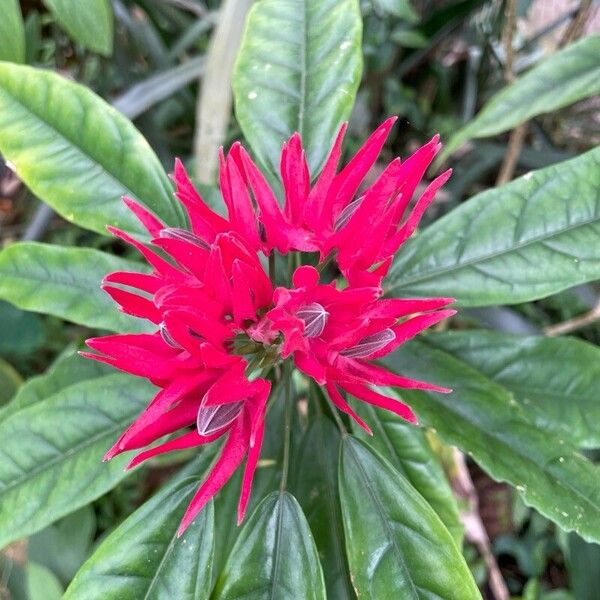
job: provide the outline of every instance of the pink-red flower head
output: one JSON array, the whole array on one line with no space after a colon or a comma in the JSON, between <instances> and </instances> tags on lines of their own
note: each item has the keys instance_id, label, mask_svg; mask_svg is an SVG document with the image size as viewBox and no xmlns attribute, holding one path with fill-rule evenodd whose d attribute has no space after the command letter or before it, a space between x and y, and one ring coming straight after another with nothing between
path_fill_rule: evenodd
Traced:
<instances>
[{"instance_id":1,"label":"pink-red flower head","mask_svg":"<svg viewBox=\"0 0 600 600\"><path fill-rule=\"evenodd\" d=\"M149 246L115 227L108 230L139 251L152 269L146 273L118 272L107 275L102 286L124 312L153 323L154 333L113 335L87 340L93 352L84 355L149 380L160 389L145 409L105 455L107 460L125 451L141 450L129 463L130 468L161 453L200 446L223 438L222 452L187 509L179 532L184 530L213 495L217 493L246 459L237 519L243 520L263 439L266 408L271 386L269 369L280 361L293 360L298 369L324 387L333 404L369 430L348 404L347 394L415 421L414 415L406 405L381 393L380 386L429 389L444 392L444 388L396 375L374 362L420 332L455 313L445 308L453 299L382 299L382 281L398 248L413 233L436 192L449 176L449 171L432 181L410 209L416 187L439 149L437 136L404 162L394 159L371 186L361 189L366 176L377 159L395 119L389 119L378 128L345 167L338 171L345 125L340 130L323 169L312 184L300 136L295 133L281 149L281 180L284 196L281 204L264 176L241 145L236 142L227 155L221 152L219 182L228 217L220 216L205 203L192 184L180 160L175 165L176 196L186 208L190 229L167 226L136 201L124 199L151 236ZM319 270L303 265L294 270L290 287L274 287L264 268L265 256L290 252L317 253L317 261L334 259L346 282L321 283Z\"/></svg>"}]
</instances>

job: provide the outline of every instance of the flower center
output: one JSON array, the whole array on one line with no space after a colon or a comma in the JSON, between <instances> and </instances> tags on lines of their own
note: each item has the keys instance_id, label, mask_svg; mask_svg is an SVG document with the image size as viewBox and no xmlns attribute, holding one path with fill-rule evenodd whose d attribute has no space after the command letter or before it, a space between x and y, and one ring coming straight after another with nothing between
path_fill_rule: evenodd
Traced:
<instances>
[{"instance_id":1,"label":"flower center","mask_svg":"<svg viewBox=\"0 0 600 600\"><path fill-rule=\"evenodd\" d=\"M304 336L308 338L312 338L320 336L326 326L329 314L321 304L314 302L304 306L296 312L296 316L302 320L305 326L304 331Z\"/></svg>"},{"instance_id":2,"label":"flower center","mask_svg":"<svg viewBox=\"0 0 600 600\"><path fill-rule=\"evenodd\" d=\"M340 352L341 355L350 358L361 358L366 357L380 350L386 346L396 338L394 331L388 328L366 337L361 340L354 346Z\"/></svg>"}]
</instances>

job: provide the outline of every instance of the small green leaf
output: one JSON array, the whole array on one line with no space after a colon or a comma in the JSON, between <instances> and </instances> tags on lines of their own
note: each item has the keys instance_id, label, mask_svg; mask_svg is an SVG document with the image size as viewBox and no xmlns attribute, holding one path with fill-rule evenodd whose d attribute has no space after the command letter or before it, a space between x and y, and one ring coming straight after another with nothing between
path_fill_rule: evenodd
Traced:
<instances>
[{"instance_id":1,"label":"small green leaf","mask_svg":"<svg viewBox=\"0 0 600 600\"><path fill-rule=\"evenodd\" d=\"M353 600L356 596L351 584L345 552L343 528L337 487L338 475L338 461L340 445L340 435L331 421L323 416L317 416L310 424L302 440L294 473L293 490L306 515L311 531L314 536L323 569L328 598L339 600Z\"/></svg>"},{"instance_id":2,"label":"small green leaf","mask_svg":"<svg viewBox=\"0 0 600 600\"><path fill-rule=\"evenodd\" d=\"M600 247L598 240L600 229L600 147L569 161L530 173L506 185L480 193L436 222L406 244L398 255L386 283L388 294L396 296L452 296L463 306L479 306L525 302L547 296L575 285L600 278Z\"/></svg>"},{"instance_id":3,"label":"small green leaf","mask_svg":"<svg viewBox=\"0 0 600 600\"><path fill-rule=\"evenodd\" d=\"M45 400L18 411L0 423L0 548L13 540L29 535L94 500L114 487L125 475L123 469L126 459L119 457L105 464L101 461L104 454L152 397L154 388L149 384L126 375L117 374L68 386Z\"/></svg>"},{"instance_id":4,"label":"small green leaf","mask_svg":"<svg viewBox=\"0 0 600 600\"><path fill-rule=\"evenodd\" d=\"M451 535L431 507L403 476L367 444L355 438L348 436L343 439L340 457L339 484L348 558L353 582L359 598L378 600L383 598L424 599L434 598L464 600L482 598L466 563Z\"/></svg>"},{"instance_id":5,"label":"small green leaf","mask_svg":"<svg viewBox=\"0 0 600 600\"><path fill-rule=\"evenodd\" d=\"M198 479L192 478L167 487L145 503L105 539L76 575L64 596L64 600L127 600L150 599L205 600L209 599L214 541L214 515L212 501L207 505L179 539L176 534L185 510L198 488Z\"/></svg>"},{"instance_id":6,"label":"small green leaf","mask_svg":"<svg viewBox=\"0 0 600 600\"><path fill-rule=\"evenodd\" d=\"M1 359L0 360L0 416L5 407L3 405L9 401L15 394L23 382L20 375L11 364Z\"/></svg>"},{"instance_id":7,"label":"small green leaf","mask_svg":"<svg viewBox=\"0 0 600 600\"><path fill-rule=\"evenodd\" d=\"M0 62L0 153L15 165L17 173L34 194L47 203L68 220L106 236L106 224L112 224L134 233L148 235L121 200L123 194L139 200L171 226L184 225L185 221L181 208L172 196L172 187L158 159L146 141L129 120L85 87L48 71Z\"/></svg>"},{"instance_id":8,"label":"small green leaf","mask_svg":"<svg viewBox=\"0 0 600 600\"><path fill-rule=\"evenodd\" d=\"M372 0L379 11L390 14L410 23L418 22L419 17L409 0Z\"/></svg>"},{"instance_id":9,"label":"small green leaf","mask_svg":"<svg viewBox=\"0 0 600 600\"><path fill-rule=\"evenodd\" d=\"M512 392L529 420L533 422L541 429L553 432L571 441L579 447L600 448L600 404L598 400L598 382L600 378L600 351L598 347L579 340L566 338L524 337L497 332L485 331L467 331L428 335L423 338L425 342L456 356Z\"/></svg>"},{"instance_id":10,"label":"small green leaf","mask_svg":"<svg viewBox=\"0 0 600 600\"><path fill-rule=\"evenodd\" d=\"M26 569L26 577L29 600L60 600L63 595L63 588L55 575L47 568L34 562L28 562Z\"/></svg>"},{"instance_id":11,"label":"small green leaf","mask_svg":"<svg viewBox=\"0 0 600 600\"><path fill-rule=\"evenodd\" d=\"M449 530L458 546L462 546L464 529L460 517L457 502L441 465L430 445L422 429L409 423L391 412L375 408L363 402L354 403L355 410L369 425L373 432L373 437L369 437L356 423L352 423L353 430L358 437L367 441L389 461L400 474L404 476L432 507Z\"/></svg>"},{"instance_id":12,"label":"small green leaf","mask_svg":"<svg viewBox=\"0 0 600 600\"><path fill-rule=\"evenodd\" d=\"M591 35L547 57L532 69L490 99L476 117L452 137L438 160L441 161L469 139L492 136L509 130L532 117L557 110L585 98L593 96L600 92L600 35Z\"/></svg>"},{"instance_id":13,"label":"small green leaf","mask_svg":"<svg viewBox=\"0 0 600 600\"><path fill-rule=\"evenodd\" d=\"M118 270L144 271L144 265L92 249L78 248L65 248L53 245L33 242L24 242L11 245L0 252L0 297L23 309L52 315L82 325L115 331L139 332L148 330L148 323L121 313L114 302L99 286L105 274Z\"/></svg>"},{"instance_id":14,"label":"small green leaf","mask_svg":"<svg viewBox=\"0 0 600 600\"><path fill-rule=\"evenodd\" d=\"M274 172L278 172L281 143L297 130L302 136L311 173L315 173L323 163L341 122L349 117L360 80L362 67L361 42L362 24L358 0L262 0L253 6L249 14L233 77L236 115L245 136L258 158Z\"/></svg>"},{"instance_id":15,"label":"small green leaf","mask_svg":"<svg viewBox=\"0 0 600 600\"><path fill-rule=\"evenodd\" d=\"M459 447L470 456L496 480L505 481L515 486L526 503L567 531L573 530L589 541L600 540L600 468L582 456L569 441L531 423L519 404L507 390L468 365L446 353L432 348L423 342L411 341L398 349L388 363L398 366L403 375L426 380L452 388L455 392L446 394L402 389L402 398L415 410L423 424L432 427L445 442Z\"/></svg>"},{"instance_id":16,"label":"small green leaf","mask_svg":"<svg viewBox=\"0 0 600 600\"><path fill-rule=\"evenodd\" d=\"M2 0L2 17L0 20L0 61L9 61L15 63L22 63L25 59L25 33L22 15L18 0Z\"/></svg>"},{"instance_id":17,"label":"small green leaf","mask_svg":"<svg viewBox=\"0 0 600 600\"><path fill-rule=\"evenodd\" d=\"M290 600L325 600L326 596L323 575L316 548L307 522L295 498L287 492L272 492L263 501L244 525L223 570L219 576L213 597L223 600L232 600L240 598Z\"/></svg>"},{"instance_id":18,"label":"small green leaf","mask_svg":"<svg viewBox=\"0 0 600 600\"><path fill-rule=\"evenodd\" d=\"M112 8L109 0L43 0L59 23L69 34L75 40L91 50L107 56L111 56L113 49L113 17Z\"/></svg>"}]
</instances>

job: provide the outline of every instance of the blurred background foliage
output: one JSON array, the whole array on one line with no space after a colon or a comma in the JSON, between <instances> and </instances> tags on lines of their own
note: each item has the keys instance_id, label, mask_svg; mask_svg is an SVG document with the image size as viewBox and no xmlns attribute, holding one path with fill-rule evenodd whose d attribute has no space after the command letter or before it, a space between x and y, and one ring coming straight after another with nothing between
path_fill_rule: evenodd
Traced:
<instances>
[{"instance_id":1,"label":"blurred background foliage","mask_svg":"<svg viewBox=\"0 0 600 600\"><path fill-rule=\"evenodd\" d=\"M250 0L96 0L88 3L63 0L0 0L0 11L12 18L0 18L0 59L51 69L89 87L134 121L169 171L176 155L189 165L208 198L215 198L216 149L243 137L232 110L230 75ZM350 124L347 152L352 152L371 130L391 113L401 116L382 157L382 163L396 155L406 156L439 131L444 143L469 124L490 99L512 81L568 45L600 30L600 10L596 2L581 0L362 0L364 73ZM513 597L531 600L595 600L600 580L600 547L586 543L572 533L568 535L524 504L506 485L496 483L474 465L468 464L473 485L462 497L465 512L475 498L485 531L468 530L464 552L478 581L490 599L499 597L489 582L491 569L499 571ZM576 156L600 142L600 99L597 94L529 118L524 125L458 145L445 159L455 172L425 219L431 222L476 193L527 172ZM167 463L136 472L103 497L25 540L12 544L0 554L0 599L54 600L60 596L79 567L104 537L158 487L172 467ZM52 384L42 377L28 382L26 391L92 376L93 372L73 374L72 353L90 333L86 328L18 309L0 301L0 405L6 403L27 379L52 369ZM598 345L600 341L599 286L587 284L538 301L514 306L464 310L457 321L462 328L475 324L511 333L569 333ZM17 240L41 240L65 246L91 246L122 255L127 251L117 242L70 224L36 199L19 181L9 166L0 161L0 234L3 247Z\"/></svg>"}]
</instances>

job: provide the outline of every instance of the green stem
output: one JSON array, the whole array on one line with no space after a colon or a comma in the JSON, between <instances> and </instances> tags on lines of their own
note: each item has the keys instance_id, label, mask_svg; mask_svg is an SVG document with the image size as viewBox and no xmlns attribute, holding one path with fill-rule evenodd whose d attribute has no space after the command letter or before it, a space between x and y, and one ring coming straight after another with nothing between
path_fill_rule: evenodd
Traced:
<instances>
[{"instance_id":1,"label":"green stem","mask_svg":"<svg viewBox=\"0 0 600 600\"><path fill-rule=\"evenodd\" d=\"M274 249L269 256L268 261L269 277L272 283L275 283L275 254Z\"/></svg>"},{"instance_id":2,"label":"green stem","mask_svg":"<svg viewBox=\"0 0 600 600\"><path fill-rule=\"evenodd\" d=\"M283 364L283 376L285 411L284 440L283 459L282 473L280 491L282 492L286 489L289 470L290 449L291 439L291 419L292 413L291 372L289 360Z\"/></svg>"}]
</instances>

